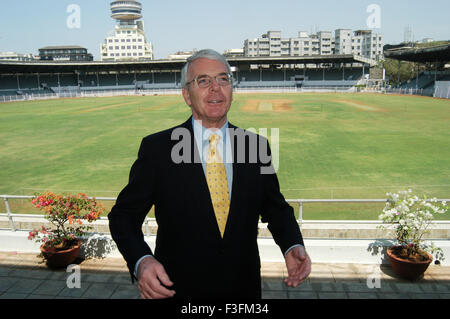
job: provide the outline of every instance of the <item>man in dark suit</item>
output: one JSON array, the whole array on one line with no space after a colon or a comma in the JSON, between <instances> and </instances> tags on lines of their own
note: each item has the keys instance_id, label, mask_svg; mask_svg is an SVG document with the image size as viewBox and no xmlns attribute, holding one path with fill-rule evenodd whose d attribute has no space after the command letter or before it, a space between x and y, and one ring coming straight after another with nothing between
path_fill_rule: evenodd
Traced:
<instances>
[{"instance_id":1,"label":"man in dark suit","mask_svg":"<svg viewBox=\"0 0 450 319\"><path fill-rule=\"evenodd\" d=\"M126 261L133 279L138 279L141 298L225 298L230 297L261 298L260 260L257 242L259 217L268 227L285 257L288 275L285 281L286 285L295 287L304 281L310 273L311 262L305 250L301 233L291 208L280 192L278 180L271 164L270 150L266 139L238 128L229 123L227 117L232 101L232 83L231 68L223 56L212 50L202 50L189 58L182 71L182 91L186 104L191 108L192 117L179 126L146 137L142 140L137 159L131 169L128 185L123 189L109 215L111 234ZM141 225L152 206L155 206L155 216L158 226L155 251L151 250L144 240Z\"/></svg>"}]
</instances>

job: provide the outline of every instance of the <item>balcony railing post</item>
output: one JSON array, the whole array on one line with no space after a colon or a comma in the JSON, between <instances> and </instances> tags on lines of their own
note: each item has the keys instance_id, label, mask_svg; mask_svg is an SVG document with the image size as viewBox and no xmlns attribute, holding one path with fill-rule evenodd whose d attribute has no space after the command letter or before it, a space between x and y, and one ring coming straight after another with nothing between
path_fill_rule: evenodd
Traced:
<instances>
[{"instance_id":1,"label":"balcony railing post","mask_svg":"<svg viewBox=\"0 0 450 319\"><path fill-rule=\"evenodd\" d=\"M16 231L13 220L12 214L8 200L7 196L6 198L5 196L4 199L6 210L7 216L9 220L10 224L10 227L13 232L15 232Z\"/></svg>"},{"instance_id":2,"label":"balcony railing post","mask_svg":"<svg viewBox=\"0 0 450 319\"><path fill-rule=\"evenodd\" d=\"M300 224L301 225L303 221L303 202L301 201L299 201L299 218L298 220Z\"/></svg>"}]
</instances>

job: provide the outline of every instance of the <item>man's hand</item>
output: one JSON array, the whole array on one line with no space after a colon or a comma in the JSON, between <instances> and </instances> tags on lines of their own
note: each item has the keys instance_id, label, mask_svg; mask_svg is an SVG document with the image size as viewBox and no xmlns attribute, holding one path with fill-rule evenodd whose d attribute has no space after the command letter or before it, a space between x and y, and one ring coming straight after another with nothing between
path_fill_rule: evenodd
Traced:
<instances>
[{"instance_id":1,"label":"man's hand","mask_svg":"<svg viewBox=\"0 0 450 319\"><path fill-rule=\"evenodd\" d=\"M311 261L303 246L298 246L290 250L286 255L285 260L288 272L288 277L284 279L285 284L290 287L296 287L300 284L307 278L311 271Z\"/></svg>"},{"instance_id":2,"label":"man's hand","mask_svg":"<svg viewBox=\"0 0 450 319\"><path fill-rule=\"evenodd\" d=\"M137 275L139 284L138 285L139 289L141 293L141 298L146 299L160 299L173 297L176 291L167 289L163 285L169 287L173 285L168 276L162 264L152 257L146 257L140 262Z\"/></svg>"}]
</instances>

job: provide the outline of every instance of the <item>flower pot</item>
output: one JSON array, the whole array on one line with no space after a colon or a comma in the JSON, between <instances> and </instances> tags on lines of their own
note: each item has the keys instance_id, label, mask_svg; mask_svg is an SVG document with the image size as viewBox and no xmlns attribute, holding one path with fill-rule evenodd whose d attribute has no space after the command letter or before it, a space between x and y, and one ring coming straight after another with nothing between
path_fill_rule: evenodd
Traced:
<instances>
[{"instance_id":1,"label":"flower pot","mask_svg":"<svg viewBox=\"0 0 450 319\"><path fill-rule=\"evenodd\" d=\"M410 280L415 280L419 278L427 269L433 258L431 254L427 253L428 257L428 260L420 261L413 261L401 258L397 256L392 252L395 246L387 249L387 254L389 258L393 271L401 277Z\"/></svg>"},{"instance_id":2,"label":"flower pot","mask_svg":"<svg viewBox=\"0 0 450 319\"><path fill-rule=\"evenodd\" d=\"M41 245L40 249L43 255L47 262L47 266L51 268L61 268L66 267L74 262L78 256L80 250L81 244L81 240L78 239L77 243L75 245L68 249L58 251L53 249L49 249L44 247L45 244Z\"/></svg>"}]
</instances>

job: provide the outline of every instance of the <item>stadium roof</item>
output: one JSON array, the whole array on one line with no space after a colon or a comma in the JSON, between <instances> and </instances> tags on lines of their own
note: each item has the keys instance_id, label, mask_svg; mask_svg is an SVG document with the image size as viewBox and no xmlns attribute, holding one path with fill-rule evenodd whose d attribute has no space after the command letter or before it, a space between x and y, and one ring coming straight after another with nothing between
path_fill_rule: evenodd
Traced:
<instances>
[{"instance_id":1,"label":"stadium roof","mask_svg":"<svg viewBox=\"0 0 450 319\"><path fill-rule=\"evenodd\" d=\"M113 61L109 62L89 61L78 62L66 61L5 61L0 62L0 74L31 73L61 73L86 72L122 72L161 71L179 71L185 63L185 59L178 60L158 60L117 62ZM251 65L272 65L274 66L286 64L304 64L337 63L364 63L373 66L375 61L355 55L318 55L316 56L290 57L233 57L227 58L231 66L239 68L247 68Z\"/></svg>"},{"instance_id":2,"label":"stadium roof","mask_svg":"<svg viewBox=\"0 0 450 319\"><path fill-rule=\"evenodd\" d=\"M418 62L424 63L427 62L446 62L450 61L450 44L423 48L404 48L392 49L384 51L385 58L389 58L403 61Z\"/></svg>"},{"instance_id":3,"label":"stadium roof","mask_svg":"<svg viewBox=\"0 0 450 319\"><path fill-rule=\"evenodd\" d=\"M86 49L82 47L77 45L68 45L66 46L48 46L38 49L41 50L48 50L65 49Z\"/></svg>"}]
</instances>

